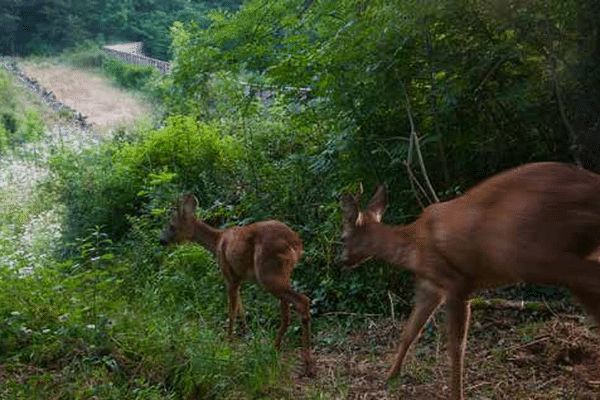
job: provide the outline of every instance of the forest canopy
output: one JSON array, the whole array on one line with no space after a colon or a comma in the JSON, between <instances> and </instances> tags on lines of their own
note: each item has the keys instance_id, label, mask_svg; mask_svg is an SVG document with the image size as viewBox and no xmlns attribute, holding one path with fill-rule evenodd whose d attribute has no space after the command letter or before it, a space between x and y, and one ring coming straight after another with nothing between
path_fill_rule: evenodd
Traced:
<instances>
[{"instance_id":1,"label":"forest canopy","mask_svg":"<svg viewBox=\"0 0 600 400\"><path fill-rule=\"evenodd\" d=\"M521 162L552 158L570 162L579 157L588 168L598 168L597 157L580 145L594 135L587 135L599 119L600 47L598 36L599 14L597 1L571 1L549 2L532 0L503 2L465 1L382 1L368 2L352 0L299 2L290 0L271 1L249 0L237 12L213 11L208 16L211 22L206 28L195 22L187 24L176 22L173 29L174 83L181 99L203 100L209 75L219 71L252 74L247 79L281 88L308 88L313 98L327 99L338 121L342 115L357 128L352 138L359 153L358 166L368 161L364 174L387 176L398 169L398 162L404 158L410 123L407 112L409 105L416 122L416 127L437 150L429 153L430 169L447 188L451 177L483 176ZM382 162L374 166L371 155L378 153Z\"/></svg>"},{"instance_id":2,"label":"forest canopy","mask_svg":"<svg viewBox=\"0 0 600 400\"><path fill-rule=\"evenodd\" d=\"M110 41L143 41L147 55L164 60L168 59L170 42L168 30L174 21L196 21L202 25L206 24L203 14L214 8L222 8L234 10L240 5L241 0L214 0L210 1L190 0L91 0L87 1L67 0L3 0L0 4L0 53L9 54L40 54L47 55L66 48L74 47L85 40Z\"/></svg>"}]
</instances>

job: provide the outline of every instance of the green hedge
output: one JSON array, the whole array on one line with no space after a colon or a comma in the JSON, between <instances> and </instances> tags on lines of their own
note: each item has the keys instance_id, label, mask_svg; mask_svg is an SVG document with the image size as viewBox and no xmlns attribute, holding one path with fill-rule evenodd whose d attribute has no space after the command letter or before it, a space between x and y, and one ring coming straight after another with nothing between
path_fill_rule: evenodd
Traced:
<instances>
[{"instance_id":1,"label":"green hedge","mask_svg":"<svg viewBox=\"0 0 600 400\"><path fill-rule=\"evenodd\" d=\"M106 57L103 62L102 67L104 71L114 78L117 83L123 87L131 89L143 89L150 81L156 77L159 73L153 66L144 66L129 64L114 57Z\"/></svg>"}]
</instances>

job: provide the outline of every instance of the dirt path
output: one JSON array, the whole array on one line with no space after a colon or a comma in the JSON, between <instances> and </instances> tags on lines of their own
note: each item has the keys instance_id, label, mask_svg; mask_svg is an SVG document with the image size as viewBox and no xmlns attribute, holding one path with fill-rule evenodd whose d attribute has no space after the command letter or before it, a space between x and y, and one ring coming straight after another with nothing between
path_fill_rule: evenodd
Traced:
<instances>
[{"instance_id":1,"label":"dirt path","mask_svg":"<svg viewBox=\"0 0 600 400\"><path fill-rule=\"evenodd\" d=\"M151 114L152 110L140 100L136 99L133 95L117 88L106 78L98 74L68 67L63 65L29 65L22 65L22 70L31 78L35 79L43 86L54 93L58 100L71 107L78 112L88 116L88 121L101 128L111 129L122 123L130 123L141 116Z\"/></svg>"}]
</instances>

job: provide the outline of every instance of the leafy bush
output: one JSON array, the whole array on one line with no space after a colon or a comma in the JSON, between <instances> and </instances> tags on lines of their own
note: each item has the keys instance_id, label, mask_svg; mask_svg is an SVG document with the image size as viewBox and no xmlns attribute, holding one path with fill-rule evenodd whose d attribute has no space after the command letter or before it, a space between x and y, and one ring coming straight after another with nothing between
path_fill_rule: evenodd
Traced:
<instances>
[{"instance_id":1,"label":"leafy bush","mask_svg":"<svg viewBox=\"0 0 600 400\"><path fill-rule=\"evenodd\" d=\"M114 78L117 83L123 87L134 89L142 89L159 73L154 67L129 64L114 57L105 57L102 66L104 71Z\"/></svg>"},{"instance_id":2,"label":"leafy bush","mask_svg":"<svg viewBox=\"0 0 600 400\"><path fill-rule=\"evenodd\" d=\"M18 103L17 98L23 96L14 88L14 79L10 76L4 70L0 70L0 153L7 150L9 148L21 143L34 141L40 139L44 133L45 125L38 111L31 106L23 107L17 106Z\"/></svg>"},{"instance_id":3,"label":"leafy bush","mask_svg":"<svg viewBox=\"0 0 600 400\"><path fill-rule=\"evenodd\" d=\"M172 183L180 190L192 190L202 197L202 201L212 201L217 193L217 187L232 182L242 153L242 149L234 137L221 135L214 126L198 123L191 117L173 116L168 118L164 128L148 132L143 140L125 145L120 150L115 156L115 160L122 172L148 184L152 184L152 179L158 177L157 173L172 173Z\"/></svg>"},{"instance_id":4,"label":"leafy bush","mask_svg":"<svg viewBox=\"0 0 600 400\"><path fill-rule=\"evenodd\" d=\"M166 128L152 130L125 142L102 145L76 154L66 151L57 154L50 161L51 168L59 175L63 197L67 209L64 234L65 240L69 242L86 236L90 229L99 226L114 240L121 238L129 230L130 222L127 217L146 212L152 215L154 208L164 208L167 201L171 202L181 190L190 190L199 194L204 201L212 203L217 197L219 187L234 181L236 168L241 151L234 138L221 136L215 127L207 125L200 125L191 118L175 116L168 119Z\"/></svg>"},{"instance_id":5,"label":"leafy bush","mask_svg":"<svg viewBox=\"0 0 600 400\"><path fill-rule=\"evenodd\" d=\"M134 201L137 192L136 182L121 174L116 174L112 160L114 152L106 146L99 147L86 150L76 155L69 151L65 151L54 156L50 161L50 167L57 173L63 201L66 207L66 213L63 228L63 238L68 243L74 243L75 239L86 237L91 229L99 225L114 239L118 239L128 230L128 224L124 216L134 212Z\"/></svg>"},{"instance_id":6,"label":"leafy bush","mask_svg":"<svg viewBox=\"0 0 600 400\"><path fill-rule=\"evenodd\" d=\"M42 138L45 129L45 125L41 118L39 113L33 110L27 110L25 113L25 118L20 124L19 129L17 132L16 137L19 142L31 142L36 141Z\"/></svg>"},{"instance_id":7,"label":"leafy bush","mask_svg":"<svg viewBox=\"0 0 600 400\"><path fill-rule=\"evenodd\" d=\"M61 62L73 65L78 68L90 69L101 68L107 57L98 43L90 40L86 40L76 44L75 47L64 49L58 58Z\"/></svg>"},{"instance_id":8,"label":"leafy bush","mask_svg":"<svg viewBox=\"0 0 600 400\"><path fill-rule=\"evenodd\" d=\"M0 151L8 146L14 147L15 145L26 142L30 142L38 140L44 135L45 125L38 112L31 109L24 111L24 115L20 115L13 111L4 111L0 116Z\"/></svg>"}]
</instances>

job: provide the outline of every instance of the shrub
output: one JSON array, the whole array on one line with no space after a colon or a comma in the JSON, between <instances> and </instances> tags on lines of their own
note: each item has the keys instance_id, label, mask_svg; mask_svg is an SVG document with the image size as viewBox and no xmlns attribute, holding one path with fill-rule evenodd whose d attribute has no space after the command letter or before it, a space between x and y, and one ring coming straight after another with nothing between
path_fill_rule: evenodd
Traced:
<instances>
[{"instance_id":1,"label":"shrub","mask_svg":"<svg viewBox=\"0 0 600 400\"><path fill-rule=\"evenodd\" d=\"M123 146L116 156L115 161L125 173L147 183L160 172L172 174L172 183L181 190L191 190L203 197L203 201L211 201L216 193L217 187L226 184L234 179L237 165L242 153L239 143L232 136L222 136L214 126L197 123L193 118L180 116L171 116L167 121L165 128L148 132L146 138L139 142Z\"/></svg>"},{"instance_id":2,"label":"shrub","mask_svg":"<svg viewBox=\"0 0 600 400\"><path fill-rule=\"evenodd\" d=\"M32 108L27 108L17 107L17 101L15 100L19 95L15 88L12 80L4 71L0 71L0 153L6 151L6 149L20 143L38 140L42 137L45 127L39 112Z\"/></svg>"},{"instance_id":3,"label":"shrub","mask_svg":"<svg viewBox=\"0 0 600 400\"><path fill-rule=\"evenodd\" d=\"M79 44L74 48L65 49L59 57L60 60L79 68L101 68L107 56L103 52L99 44L89 40L86 40Z\"/></svg>"},{"instance_id":4,"label":"shrub","mask_svg":"<svg viewBox=\"0 0 600 400\"><path fill-rule=\"evenodd\" d=\"M63 237L66 242L72 242L77 238L85 237L92 228L99 226L114 239L121 238L128 228L128 224L124 216L134 211L134 200L136 196L136 188L135 183L122 174L116 174L112 160L113 153L105 146L86 150L77 155L67 151L61 153L53 157L50 161L50 166L58 175L59 183L62 193L62 200L65 204L66 210L63 233Z\"/></svg>"},{"instance_id":5,"label":"shrub","mask_svg":"<svg viewBox=\"0 0 600 400\"><path fill-rule=\"evenodd\" d=\"M19 129L16 136L16 140L20 142L27 142L36 141L42 138L44 133L45 125L41 118L39 113L33 110L27 110L25 113L25 118L19 125Z\"/></svg>"},{"instance_id":6,"label":"shrub","mask_svg":"<svg viewBox=\"0 0 600 400\"><path fill-rule=\"evenodd\" d=\"M61 182L62 198L66 205L66 215L64 239L69 241L86 236L90 229L98 226L114 240L118 240L128 231L130 224L128 217L141 213L156 214L155 207L164 207L166 201L172 201L179 190L192 190L207 202L215 201L218 188L234 179L237 160L242 152L232 137L222 137L214 127L207 125L200 125L190 118L175 116L168 119L166 128L149 131L134 141L101 146L83 151L76 155L65 151L53 157L50 161L51 168L58 173Z\"/></svg>"},{"instance_id":7,"label":"shrub","mask_svg":"<svg viewBox=\"0 0 600 400\"><path fill-rule=\"evenodd\" d=\"M142 66L129 64L114 57L106 57L102 63L103 70L113 77L118 84L126 88L135 89L142 89L159 73L153 66Z\"/></svg>"}]
</instances>

